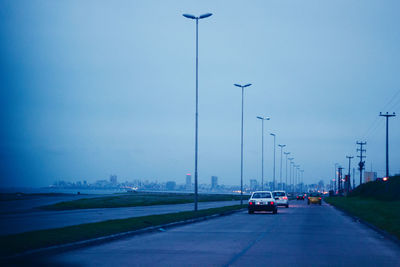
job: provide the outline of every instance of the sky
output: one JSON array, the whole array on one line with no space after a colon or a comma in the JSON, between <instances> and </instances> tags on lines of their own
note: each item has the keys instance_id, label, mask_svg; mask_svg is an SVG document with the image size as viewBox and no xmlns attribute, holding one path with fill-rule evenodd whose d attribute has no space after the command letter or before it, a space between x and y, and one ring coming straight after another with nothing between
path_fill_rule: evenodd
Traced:
<instances>
[{"instance_id":1,"label":"sky","mask_svg":"<svg viewBox=\"0 0 400 267\"><path fill-rule=\"evenodd\" d=\"M261 122L256 116L267 116L272 118L264 124L265 181L271 181L273 176L273 139L270 133L276 133L276 144L286 144L285 150L304 171L304 183L328 182L335 175L335 162L347 168L346 155L358 156L356 141L366 141L366 169L376 171L379 177L385 175L385 121L378 112L400 112L400 32L399 1L364 0L312 1L220 1L167 1L145 0L141 1L15 0L1 0L0 5L0 159L0 186L47 186L58 180L93 182L116 174L120 181L142 179L163 182L171 180L184 184L186 174L194 172L195 92L195 21L182 17L183 13L198 15L211 12L213 16L199 21L199 183L209 183L212 175L218 176L219 184L240 185L240 171L241 89L233 83L251 83L244 95L244 184L251 179L261 180ZM400 173L400 117L390 118L390 173ZM276 148L276 179L280 179L280 149ZM283 180L285 180L285 159L283 159Z\"/></svg>"}]
</instances>

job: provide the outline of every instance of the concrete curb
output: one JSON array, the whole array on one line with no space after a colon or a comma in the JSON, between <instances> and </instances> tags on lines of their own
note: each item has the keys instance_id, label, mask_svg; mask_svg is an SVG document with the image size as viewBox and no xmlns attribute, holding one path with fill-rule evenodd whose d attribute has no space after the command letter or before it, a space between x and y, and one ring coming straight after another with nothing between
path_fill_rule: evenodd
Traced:
<instances>
[{"instance_id":1,"label":"concrete curb","mask_svg":"<svg viewBox=\"0 0 400 267\"><path fill-rule=\"evenodd\" d=\"M56 253L65 251L72 250L83 247L86 247L108 242L119 239L130 237L136 235L159 231L166 229L188 224L199 222L224 216L230 215L237 212L243 211L245 208L236 210L228 211L212 215L190 219L183 221L174 222L166 224L154 226L149 227L137 230L125 232L91 239L70 243L48 247L37 249L27 251L2 258L0 258L1 261L8 261L26 257L30 256L34 257Z\"/></svg>"},{"instance_id":2,"label":"concrete curb","mask_svg":"<svg viewBox=\"0 0 400 267\"><path fill-rule=\"evenodd\" d=\"M384 230L379 228L376 226L358 217L339 207L337 207L325 201L323 202L327 203L330 206L343 213L347 216L352 218L354 220L359 222L375 231L380 234L385 238L390 240L400 246L400 239Z\"/></svg>"}]
</instances>

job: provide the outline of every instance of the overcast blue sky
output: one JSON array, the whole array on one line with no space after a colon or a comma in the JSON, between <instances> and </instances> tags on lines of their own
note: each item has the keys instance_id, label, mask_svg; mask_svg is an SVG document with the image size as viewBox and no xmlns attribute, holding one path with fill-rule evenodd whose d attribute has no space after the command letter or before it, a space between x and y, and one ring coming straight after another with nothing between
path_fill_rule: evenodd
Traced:
<instances>
[{"instance_id":1,"label":"overcast blue sky","mask_svg":"<svg viewBox=\"0 0 400 267\"><path fill-rule=\"evenodd\" d=\"M334 174L334 162L347 167L346 155L356 155L356 140L368 141L366 166L383 175L385 170L385 138L384 119L378 117L380 111L400 112L400 27L400 1L362 0L324 1L153 1L37 1L0 0L0 23L1 179L0 186L46 186L57 180L86 180L90 182L116 174L120 180L145 179L162 181L173 180L183 184L186 174L194 170L195 50L195 22L182 17L182 13L201 14L211 12L213 16L199 22L199 183L210 183L210 175L219 176L219 184L240 184L240 138L241 92L233 83L253 83L245 92L244 182L261 178L261 123L255 116L268 116L272 119L265 123L265 179L270 182L272 175L273 140L269 132L277 133L277 143L285 144L303 170L305 182L329 181ZM400 117L390 120L391 155L391 173L400 173ZM277 149L277 165L281 158Z\"/></svg>"}]
</instances>

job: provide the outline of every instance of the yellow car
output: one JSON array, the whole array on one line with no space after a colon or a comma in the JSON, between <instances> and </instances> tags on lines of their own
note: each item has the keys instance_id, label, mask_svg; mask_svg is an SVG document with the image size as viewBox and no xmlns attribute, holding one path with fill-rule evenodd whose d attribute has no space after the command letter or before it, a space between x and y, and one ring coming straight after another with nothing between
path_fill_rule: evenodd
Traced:
<instances>
[{"instance_id":1,"label":"yellow car","mask_svg":"<svg viewBox=\"0 0 400 267\"><path fill-rule=\"evenodd\" d=\"M314 193L310 193L308 197L308 205L313 204L317 204L321 205L322 199L321 195L318 193L312 192Z\"/></svg>"}]
</instances>

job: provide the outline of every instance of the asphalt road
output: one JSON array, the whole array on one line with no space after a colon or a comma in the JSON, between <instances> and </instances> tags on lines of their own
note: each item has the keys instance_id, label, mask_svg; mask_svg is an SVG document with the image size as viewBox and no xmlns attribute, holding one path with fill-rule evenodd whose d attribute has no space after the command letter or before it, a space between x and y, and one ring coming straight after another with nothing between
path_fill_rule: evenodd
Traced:
<instances>
[{"instance_id":1,"label":"asphalt road","mask_svg":"<svg viewBox=\"0 0 400 267\"><path fill-rule=\"evenodd\" d=\"M187 204L160 205L152 206L145 206L122 208L111 208L87 209L60 211L45 211L31 210L24 212L0 214L0 235L12 234L36 230L55 228L85 223L89 223L115 219L120 219L132 217L136 217L149 215L171 213L176 212L193 210L194 205L192 202ZM240 201L220 201L216 202L199 202L198 205L199 209L205 209L224 206L240 204Z\"/></svg>"},{"instance_id":2,"label":"asphalt road","mask_svg":"<svg viewBox=\"0 0 400 267\"><path fill-rule=\"evenodd\" d=\"M83 248L72 251L56 254L38 262L33 261L29 263L57 266L205 266L350 266L400 266L400 246L386 239L373 230L357 222L326 204L309 206L303 201L292 201L290 209L280 208L277 215L267 214L258 214L250 215L245 212L169 229L165 231L139 235L95 246Z\"/></svg>"}]
</instances>

